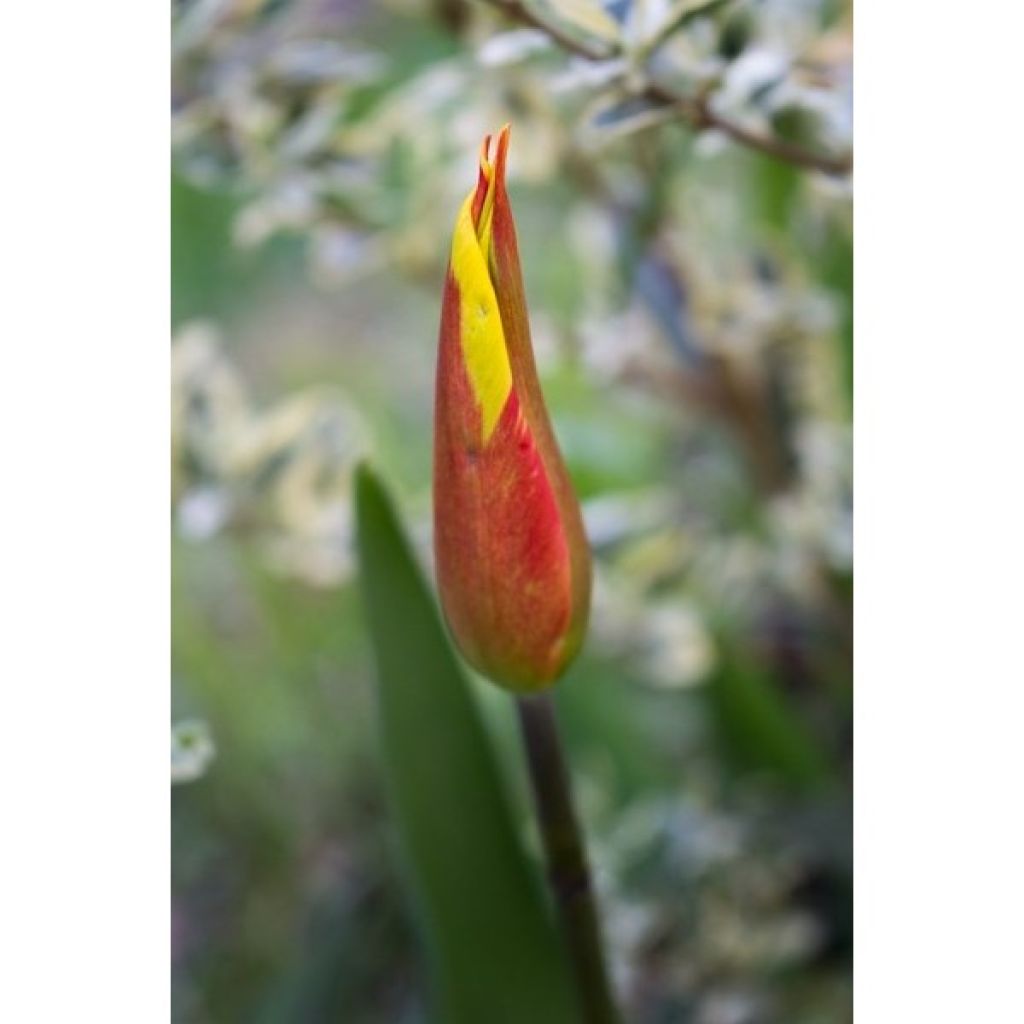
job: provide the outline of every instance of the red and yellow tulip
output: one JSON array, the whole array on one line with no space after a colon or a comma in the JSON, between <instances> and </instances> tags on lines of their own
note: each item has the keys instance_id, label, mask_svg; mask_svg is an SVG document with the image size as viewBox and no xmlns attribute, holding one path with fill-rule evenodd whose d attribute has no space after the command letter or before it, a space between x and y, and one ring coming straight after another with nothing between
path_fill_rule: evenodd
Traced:
<instances>
[{"instance_id":1,"label":"red and yellow tulip","mask_svg":"<svg viewBox=\"0 0 1024 1024\"><path fill-rule=\"evenodd\" d=\"M520 693L544 689L560 676L581 646L589 611L591 567L580 511L546 411L533 357L514 223L504 182L509 126L482 144L477 186L466 199L457 218L443 296L436 387L434 470L435 555L441 600L452 634L470 664L499 684Z\"/></svg>"}]
</instances>

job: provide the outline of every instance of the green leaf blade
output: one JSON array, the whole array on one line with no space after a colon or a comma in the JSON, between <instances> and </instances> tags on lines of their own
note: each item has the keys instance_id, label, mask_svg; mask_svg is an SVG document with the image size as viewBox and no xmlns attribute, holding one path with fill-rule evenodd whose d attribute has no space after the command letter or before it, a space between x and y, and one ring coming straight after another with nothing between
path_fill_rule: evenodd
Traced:
<instances>
[{"instance_id":1,"label":"green leaf blade","mask_svg":"<svg viewBox=\"0 0 1024 1024\"><path fill-rule=\"evenodd\" d=\"M383 488L371 471L362 466L357 474L356 497L360 575L378 671L381 740L392 804L413 893L433 963L441 1020L448 1024L523 1024L563 1024L578 1019L562 949L516 830L491 747L462 671L449 644L434 603Z\"/></svg>"}]
</instances>

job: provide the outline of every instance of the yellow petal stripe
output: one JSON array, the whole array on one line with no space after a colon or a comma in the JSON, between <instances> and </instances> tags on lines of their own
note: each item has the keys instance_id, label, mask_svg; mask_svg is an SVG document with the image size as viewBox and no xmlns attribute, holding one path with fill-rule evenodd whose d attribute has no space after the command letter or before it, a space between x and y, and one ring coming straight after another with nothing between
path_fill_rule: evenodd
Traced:
<instances>
[{"instance_id":1,"label":"yellow petal stripe","mask_svg":"<svg viewBox=\"0 0 1024 1024\"><path fill-rule=\"evenodd\" d=\"M462 351L471 385L481 410L482 444L487 442L495 428L511 389L511 373L497 301L488 265L493 207L493 169L485 159L481 163L490 184L480 213L478 228L474 227L472 216L473 194L469 195L463 205L456 224L452 245L451 268L460 293L460 328Z\"/></svg>"}]
</instances>

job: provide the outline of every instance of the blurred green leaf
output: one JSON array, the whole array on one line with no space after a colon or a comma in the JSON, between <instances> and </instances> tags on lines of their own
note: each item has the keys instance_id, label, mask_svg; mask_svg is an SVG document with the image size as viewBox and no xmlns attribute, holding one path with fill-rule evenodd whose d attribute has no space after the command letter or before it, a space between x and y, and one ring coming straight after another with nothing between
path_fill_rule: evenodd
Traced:
<instances>
[{"instance_id":1,"label":"blurred green leaf","mask_svg":"<svg viewBox=\"0 0 1024 1024\"><path fill-rule=\"evenodd\" d=\"M756 21L748 7L732 12L722 21L718 43L718 54L728 60L734 60L745 50L756 30Z\"/></svg>"},{"instance_id":2,"label":"blurred green leaf","mask_svg":"<svg viewBox=\"0 0 1024 1024\"><path fill-rule=\"evenodd\" d=\"M840 314L838 338L845 393L851 406L854 382L853 369L853 248L851 231L834 224L825 237L819 259L819 265L823 283L829 287L839 307ZM848 406L848 413L853 410Z\"/></svg>"},{"instance_id":3,"label":"blurred green leaf","mask_svg":"<svg viewBox=\"0 0 1024 1024\"><path fill-rule=\"evenodd\" d=\"M232 227L240 205L239 196L224 188L204 189L190 183L178 173L171 173L171 195L172 325L177 326L192 318L213 317L223 320L278 276L286 280L294 279L302 265L302 246L293 239L277 237L256 252L242 252L232 243Z\"/></svg>"},{"instance_id":4,"label":"blurred green leaf","mask_svg":"<svg viewBox=\"0 0 1024 1024\"><path fill-rule=\"evenodd\" d=\"M811 149L824 148L825 143L822 138L823 127L820 113L814 109L800 103L792 102L779 107L771 114L771 124L776 135L783 140Z\"/></svg>"},{"instance_id":5,"label":"blurred green leaf","mask_svg":"<svg viewBox=\"0 0 1024 1024\"><path fill-rule=\"evenodd\" d=\"M752 176L751 188L762 222L774 232L776 238L788 240L790 236L793 212L800 197L803 181L801 174L794 168L779 161L764 160L758 157L753 157L760 165Z\"/></svg>"},{"instance_id":6,"label":"blurred green leaf","mask_svg":"<svg viewBox=\"0 0 1024 1024\"><path fill-rule=\"evenodd\" d=\"M220 193L203 191L189 184L177 174L171 180L172 226L172 320L175 325L195 316L208 316L222 311L228 289L234 282L236 257L230 250L230 228L237 204L229 197Z\"/></svg>"},{"instance_id":7,"label":"blurred green leaf","mask_svg":"<svg viewBox=\"0 0 1024 1024\"><path fill-rule=\"evenodd\" d=\"M651 52L662 44L677 31L697 18L713 14L732 0L677 0L668 9L663 20L646 45Z\"/></svg>"},{"instance_id":8,"label":"blurred green leaf","mask_svg":"<svg viewBox=\"0 0 1024 1024\"><path fill-rule=\"evenodd\" d=\"M385 492L372 472L362 466L357 474L356 504L362 588L378 667L381 738L392 803L420 919L428 940L442 1019L447 1024L545 1024L576 1020L572 990L556 932L546 913L541 893L517 834L490 744L464 677L443 630L438 613Z\"/></svg>"},{"instance_id":9,"label":"blurred green leaf","mask_svg":"<svg viewBox=\"0 0 1024 1024\"><path fill-rule=\"evenodd\" d=\"M789 705L771 675L745 659L735 656L726 659L712 679L709 690L712 709L720 736L737 766L744 770L767 773L796 789L811 789L828 781L829 769L825 755L808 728Z\"/></svg>"}]
</instances>

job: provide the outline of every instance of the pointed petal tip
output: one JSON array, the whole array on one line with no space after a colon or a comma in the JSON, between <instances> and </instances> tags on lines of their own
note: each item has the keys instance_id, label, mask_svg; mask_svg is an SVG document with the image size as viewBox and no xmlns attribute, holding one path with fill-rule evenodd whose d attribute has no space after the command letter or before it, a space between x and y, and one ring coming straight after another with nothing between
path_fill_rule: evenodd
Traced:
<instances>
[{"instance_id":1,"label":"pointed petal tip","mask_svg":"<svg viewBox=\"0 0 1024 1024\"><path fill-rule=\"evenodd\" d=\"M495 155L493 163L496 182L503 185L504 181L507 153L510 141L511 127L511 123L507 122L501 129L498 135L497 139Z\"/></svg>"},{"instance_id":2,"label":"pointed petal tip","mask_svg":"<svg viewBox=\"0 0 1024 1024\"><path fill-rule=\"evenodd\" d=\"M497 133L485 135L481 145L479 157L480 179L489 182L495 173L503 173L506 161L508 147L510 142L511 122L506 122Z\"/></svg>"}]
</instances>

